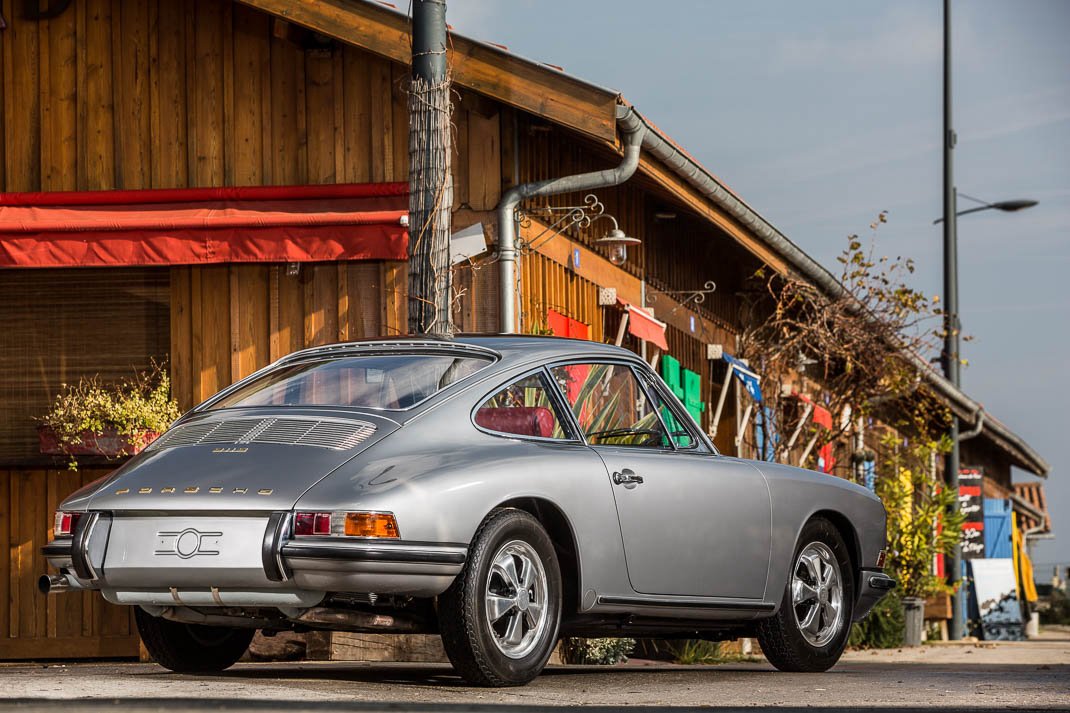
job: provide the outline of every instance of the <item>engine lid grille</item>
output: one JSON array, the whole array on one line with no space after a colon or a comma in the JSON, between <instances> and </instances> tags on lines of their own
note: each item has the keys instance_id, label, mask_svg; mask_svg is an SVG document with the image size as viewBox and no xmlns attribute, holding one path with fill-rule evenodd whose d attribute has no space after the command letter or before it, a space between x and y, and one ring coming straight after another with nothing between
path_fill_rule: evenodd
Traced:
<instances>
[{"instance_id":1,"label":"engine lid grille","mask_svg":"<svg viewBox=\"0 0 1070 713\"><path fill-rule=\"evenodd\" d=\"M275 417L263 418L241 418L181 425L168 431L148 447L153 450L171 447L202 444L235 444L264 443L288 445L303 445L341 451L354 448L375 433L377 426L368 422L355 420Z\"/></svg>"}]
</instances>

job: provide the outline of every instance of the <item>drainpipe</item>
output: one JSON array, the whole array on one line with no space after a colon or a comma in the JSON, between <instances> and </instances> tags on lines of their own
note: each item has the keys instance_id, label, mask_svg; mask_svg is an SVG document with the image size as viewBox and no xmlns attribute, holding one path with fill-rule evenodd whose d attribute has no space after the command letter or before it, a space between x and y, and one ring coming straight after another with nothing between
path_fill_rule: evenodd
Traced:
<instances>
[{"instance_id":1,"label":"drainpipe","mask_svg":"<svg viewBox=\"0 0 1070 713\"><path fill-rule=\"evenodd\" d=\"M959 441L968 440L980 435L984 427L985 421L985 413L980 407L975 413L973 421L974 421L975 426L968 431L959 433Z\"/></svg>"},{"instance_id":2,"label":"drainpipe","mask_svg":"<svg viewBox=\"0 0 1070 713\"><path fill-rule=\"evenodd\" d=\"M615 168L517 185L507 191L502 197L497 208L498 222L499 288L500 329L501 333L515 333L517 329L516 318L516 264L517 258L515 210L524 199L588 190L619 185L629 179L637 168L645 127L640 124L624 122L634 111L629 107L617 106L618 122L621 127L624 153L622 162Z\"/></svg>"}]
</instances>

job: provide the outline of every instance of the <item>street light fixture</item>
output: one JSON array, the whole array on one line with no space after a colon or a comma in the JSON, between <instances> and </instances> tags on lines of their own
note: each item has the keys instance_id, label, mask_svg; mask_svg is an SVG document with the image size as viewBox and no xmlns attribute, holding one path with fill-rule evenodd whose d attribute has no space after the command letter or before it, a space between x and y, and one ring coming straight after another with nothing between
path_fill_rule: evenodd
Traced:
<instances>
[{"instance_id":1,"label":"street light fixture","mask_svg":"<svg viewBox=\"0 0 1070 713\"><path fill-rule=\"evenodd\" d=\"M963 197L980 204L979 206L965 210L956 212L956 217L972 213L993 209L1005 212L1015 212L1033 207L1038 205L1038 201L1029 199L1019 199L1007 200L990 203L967 195L960 192L955 195ZM942 217L933 221L934 225L943 222L944 218Z\"/></svg>"}]
</instances>

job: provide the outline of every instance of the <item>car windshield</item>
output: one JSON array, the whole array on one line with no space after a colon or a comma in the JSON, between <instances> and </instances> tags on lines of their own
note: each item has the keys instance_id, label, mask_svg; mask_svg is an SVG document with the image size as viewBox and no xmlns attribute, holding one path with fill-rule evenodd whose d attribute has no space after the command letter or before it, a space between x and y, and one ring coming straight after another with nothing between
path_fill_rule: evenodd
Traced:
<instances>
[{"instance_id":1,"label":"car windshield","mask_svg":"<svg viewBox=\"0 0 1070 713\"><path fill-rule=\"evenodd\" d=\"M396 410L410 408L429 398L438 392L487 366L492 360L487 356L429 354L387 354L309 359L283 365L264 374L211 405L210 410L239 407L278 406L333 406Z\"/></svg>"}]
</instances>

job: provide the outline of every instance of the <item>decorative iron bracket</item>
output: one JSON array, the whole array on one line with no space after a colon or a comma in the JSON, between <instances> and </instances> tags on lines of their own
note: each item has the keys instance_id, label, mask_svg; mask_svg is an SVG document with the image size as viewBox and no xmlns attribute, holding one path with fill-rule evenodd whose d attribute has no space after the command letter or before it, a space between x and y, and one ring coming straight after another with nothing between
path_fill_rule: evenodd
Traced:
<instances>
[{"instance_id":1,"label":"decorative iron bracket","mask_svg":"<svg viewBox=\"0 0 1070 713\"><path fill-rule=\"evenodd\" d=\"M678 301L677 305L669 314L673 314L678 310L691 304L696 305L702 304L705 301L706 295L711 294L716 291L716 285L714 281L710 280L704 283L703 289L695 290L663 291L651 291L648 295L647 301L651 305L655 304L659 294Z\"/></svg>"},{"instance_id":2,"label":"decorative iron bracket","mask_svg":"<svg viewBox=\"0 0 1070 713\"><path fill-rule=\"evenodd\" d=\"M605 212L605 207L595 194L589 194L584 197L582 205L564 206L547 206L518 210L516 221L521 228L530 228L532 224L532 217L545 217L555 219L545 229L526 243L526 248L531 251L548 242L562 233L574 227L585 230L595 221L603 217L609 217Z\"/></svg>"}]
</instances>

